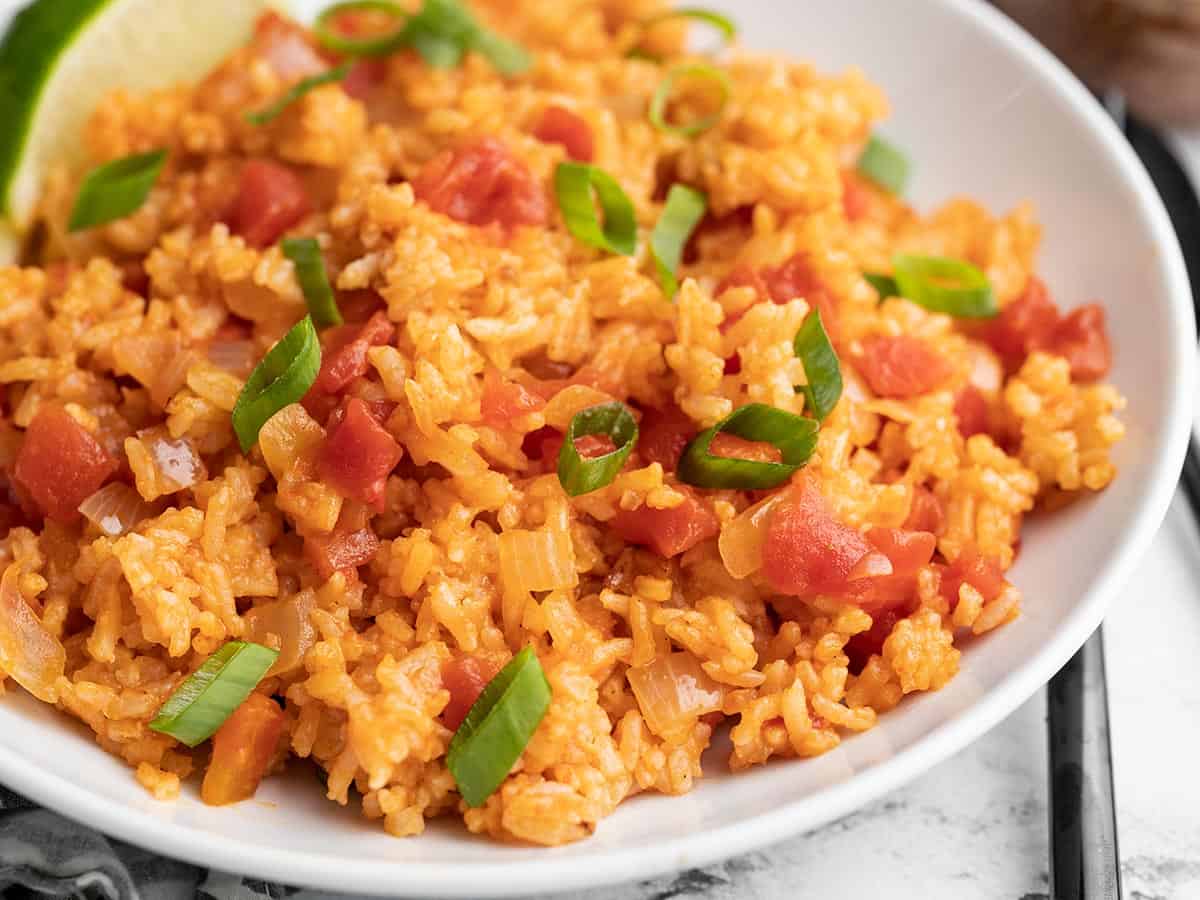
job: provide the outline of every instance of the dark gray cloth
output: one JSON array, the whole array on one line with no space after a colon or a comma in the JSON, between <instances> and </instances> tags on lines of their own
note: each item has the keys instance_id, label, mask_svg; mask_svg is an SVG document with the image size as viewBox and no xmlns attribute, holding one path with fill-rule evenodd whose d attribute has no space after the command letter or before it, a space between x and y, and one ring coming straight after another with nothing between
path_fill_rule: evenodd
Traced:
<instances>
[{"instance_id":1,"label":"dark gray cloth","mask_svg":"<svg viewBox=\"0 0 1200 900\"><path fill-rule=\"evenodd\" d=\"M0 786L0 897L16 900L42 900L46 898L79 898L83 900L219 900L319 900L320 894L198 868L101 835L93 830L35 805Z\"/></svg>"}]
</instances>

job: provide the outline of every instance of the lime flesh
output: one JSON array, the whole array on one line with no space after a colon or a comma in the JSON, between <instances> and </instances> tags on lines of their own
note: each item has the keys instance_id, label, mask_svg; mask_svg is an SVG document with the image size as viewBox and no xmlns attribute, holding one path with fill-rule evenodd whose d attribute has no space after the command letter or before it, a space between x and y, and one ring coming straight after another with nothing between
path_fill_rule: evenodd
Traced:
<instances>
[{"instance_id":1,"label":"lime flesh","mask_svg":"<svg viewBox=\"0 0 1200 900\"><path fill-rule=\"evenodd\" d=\"M15 15L0 45L0 157L0 264L14 259L21 235L31 224L47 167L58 161L78 166L83 156L82 131L86 120L103 96L118 87L143 92L200 77L249 36L255 20L269 4L264 0L37 0Z\"/></svg>"}]
</instances>

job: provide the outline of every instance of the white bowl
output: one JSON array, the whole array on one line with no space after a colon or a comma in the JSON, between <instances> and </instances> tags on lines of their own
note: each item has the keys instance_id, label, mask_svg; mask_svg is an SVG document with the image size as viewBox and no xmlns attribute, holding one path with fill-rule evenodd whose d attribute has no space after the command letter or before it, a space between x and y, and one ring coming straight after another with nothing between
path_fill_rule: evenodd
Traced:
<instances>
[{"instance_id":1,"label":"white bowl","mask_svg":"<svg viewBox=\"0 0 1200 900\"><path fill-rule=\"evenodd\" d=\"M377 825L325 801L310 776L268 780L255 801L228 808L205 808L190 790L177 804L157 804L135 783L129 770L102 753L84 732L12 690L0 702L0 781L33 799L130 842L204 865L330 889L390 894L483 897L583 888L711 862L825 824L912 778L984 733L1045 683L1092 631L1152 538L1171 498L1187 437L1193 376L1194 330L1187 280L1175 237L1150 181L1127 145L1083 87L1036 43L984 3L967 0L807 0L803 3L717 0L739 19L747 45L787 52L833 70L856 63L888 90L896 112L884 129L918 162L913 195L925 207L959 191L971 194L998 210L1032 197L1046 227L1041 269L1059 300L1068 305L1099 299L1106 302L1117 356L1112 378L1129 398L1127 439L1116 449L1121 475L1104 494L1030 523L1013 579L1026 593L1021 619L969 647L958 677L941 692L910 698L872 730L819 759L776 763L731 777L716 758L694 792L684 797L640 796L625 804L588 841L552 850L502 846L469 837L458 825L434 822L422 838L394 840Z\"/></svg>"}]
</instances>

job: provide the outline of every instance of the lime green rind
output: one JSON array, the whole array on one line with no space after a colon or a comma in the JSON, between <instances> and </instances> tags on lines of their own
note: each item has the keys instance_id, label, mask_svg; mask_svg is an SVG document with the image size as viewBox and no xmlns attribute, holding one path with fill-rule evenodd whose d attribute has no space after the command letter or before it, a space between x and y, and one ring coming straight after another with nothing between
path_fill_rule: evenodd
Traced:
<instances>
[{"instance_id":1,"label":"lime green rind","mask_svg":"<svg viewBox=\"0 0 1200 900\"><path fill-rule=\"evenodd\" d=\"M6 216L13 217L13 185L38 102L59 58L73 43L82 29L111 0L41 0L26 7L13 18L0 49L0 122L4 123L6 134L0 145L0 207Z\"/></svg>"}]
</instances>

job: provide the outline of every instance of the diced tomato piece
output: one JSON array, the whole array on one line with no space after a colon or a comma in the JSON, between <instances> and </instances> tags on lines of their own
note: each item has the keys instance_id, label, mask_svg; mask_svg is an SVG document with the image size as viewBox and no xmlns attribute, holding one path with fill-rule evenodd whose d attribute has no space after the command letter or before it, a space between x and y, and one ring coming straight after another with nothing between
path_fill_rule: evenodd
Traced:
<instances>
[{"instance_id":1,"label":"diced tomato piece","mask_svg":"<svg viewBox=\"0 0 1200 900\"><path fill-rule=\"evenodd\" d=\"M323 349L321 367L310 393L323 394L336 394L345 388L355 379L365 374L371 366L366 353L370 347L390 343L395 330L384 311L378 311L363 325L344 325L326 329L322 336Z\"/></svg>"},{"instance_id":2,"label":"diced tomato piece","mask_svg":"<svg viewBox=\"0 0 1200 900\"><path fill-rule=\"evenodd\" d=\"M472 654L463 653L445 662L442 667L442 685L450 694L450 700L441 713L442 723L451 731L457 730L488 683L495 677L499 669L490 659Z\"/></svg>"},{"instance_id":3,"label":"diced tomato piece","mask_svg":"<svg viewBox=\"0 0 1200 900\"><path fill-rule=\"evenodd\" d=\"M285 232L303 219L310 210L310 203L303 183L291 169L278 163L266 160L251 160L243 166L230 227L254 247L266 247L276 242Z\"/></svg>"},{"instance_id":4,"label":"diced tomato piece","mask_svg":"<svg viewBox=\"0 0 1200 900\"><path fill-rule=\"evenodd\" d=\"M941 533L944 523L944 514L941 504L934 493L926 487L919 485L915 487L909 514L902 527L907 530L928 532L936 535Z\"/></svg>"},{"instance_id":5,"label":"diced tomato piece","mask_svg":"<svg viewBox=\"0 0 1200 900\"><path fill-rule=\"evenodd\" d=\"M689 488L683 485L672 485L673 489L685 495L684 503L669 509L654 509L644 505L632 510L621 509L609 523L615 533L629 543L647 546L665 558L673 557L716 535L719 531L719 522L708 504Z\"/></svg>"},{"instance_id":6,"label":"diced tomato piece","mask_svg":"<svg viewBox=\"0 0 1200 900\"><path fill-rule=\"evenodd\" d=\"M871 544L856 530L836 520L816 484L810 477L802 477L790 487L786 498L771 515L762 549L763 573L773 588L781 593L802 596L824 593L835 593L844 588L856 564L873 549Z\"/></svg>"},{"instance_id":7,"label":"diced tomato piece","mask_svg":"<svg viewBox=\"0 0 1200 900\"><path fill-rule=\"evenodd\" d=\"M989 417L987 400L979 389L967 384L959 393L955 401L954 410L956 414L958 430L965 439L974 435L988 432Z\"/></svg>"},{"instance_id":8,"label":"diced tomato piece","mask_svg":"<svg viewBox=\"0 0 1200 900\"><path fill-rule=\"evenodd\" d=\"M846 170L842 174L843 195L842 200L844 213L847 219L853 222L858 220L865 216L870 207L871 197L870 193L853 171Z\"/></svg>"},{"instance_id":9,"label":"diced tomato piece","mask_svg":"<svg viewBox=\"0 0 1200 900\"><path fill-rule=\"evenodd\" d=\"M561 106L554 105L546 108L534 132L535 138L545 143L557 143L565 148L569 157L577 161L591 162L593 155L593 138L591 130L587 122L577 114Z\"/></svg>"},{"instance_id":10,"label":"diced tomato piece","mask_svg":"<svg viewBox=\"0 0 1200 900\"><path fill-rule=\"evenodd\" d=\"M122 286L127 290L144 297L148 297L148 293L150 282L149 276L146 272L141 260L130 260L120 264Z\"/></svg>"},{"instance_id":11,"label":"diced tomato piece","mask_svg":"<svg viewBox=\"0 0 1200 900\"><path fill-rule=\"evenodd\" d=\"M684 449L697 432L695 424L677 405L671 404L663 409L647 408L639 425L639 436L637 451L647 464L657 462L661 464L665 471L672 472L677 468L679 459Z\"/></svg>"},{"instance_id":12,"label":"diced tomato piece","mask_svg":"<svg viewBox=\"0 0 1200 900\"><path fill-rule=\"evenodd\" d=\"M860 673L872 655L881 654L884 643L898 622L915 611L917 604L915 594L910 594L892 606L879 609L872 614L872 626L867 631L854 635L847 643L844 649L849 659L849 669L854 674Z\"/></svg>"},{"instance_id":13,"label":"diced tomato piece","mask_svg":"<svg viewBox=\"0 0 1200 900\"><path fill-rule=\"evenodd\" d=\"M1023 293L1003 308L997 317L983 329L982 336L998 353L1010 371L1017 369L1028 353L1044 344L1057 325L1059 313L1044 283L1034 275L1029 280Z\"/></svg>"},{"instance_id":14,"label":"diced tomato piece","mask_svg":"<svg viewBox=\"0 0 1200 900\"><path fill-rule=\"evenodd\" d=\"M1002 570L997 563L980 555L977 547L972 543L968 543L963 548L958 557L942 572L941 593L949 602L952 609L957 605L959 598L959 589L964 582L972 585L981 595L986 603L993 600L1001 593L1007 583Z\"/></svg>"},{"instance_id":15,"label":"diced tomato piece","mask_svg":"<svg viewBox=\"0 0 1200 900\"><path fill-rule=\"evenodd\" d=\"M893 336L871 336L862 341L862 352L855 360L856 366L874 392L883 397L906 399L921 395L939 387L953 373L950 364L922 339L908 335Z\"/></svg>"},{"instance_id":16,"label":"diced tomato piece","mask_svg":"<svg viewBox=\"0 0 1200 900\"><path fill-rule=\"evenodd\" d=\"M798 298L804 298L811 307L820 310L822 321L831 339L836 339L838 319L838 313L836 301L813 270L805 253L796 253L779 266L765 268L758 272L743 263L729 272L719 284L716 291L717 295L732 287L753 287L758 296L778 304L783 304ZM720 326L723 334L742 316L735 315L727 318Z\"/></svg>"},{"instance_id":17,"label":"diced tomato piece","mask_svg":"<svg viewBox=\"0 0 1200 900\"><path fill-rule=\"evenodd\" d=\"M386 79L387 71L387 64L386 60L375 58L360 58L354 61L341 83L342 88L347 95L357 100L363 101L369 97L372 90Z\"/></svg>"},{"instance_id":18,"label":"diced tomato piece","mask_svg":"<svg viewBox=\"0 0 1200 900\"><path fill-rule=\"evenodd\" d=\"M523 163L517 160L503 142L489 137L455 150L448 150L428 162L412 183L416 196L434 210L462 222L475 225L497 224L510 229L522 225L544 225L549 214L544 188Z\"/></svg>"},{"instance_id":19,"label":"diced tomato piece","mask_svg":"<svg viewBox=\"0 0 1200 900\"><path fill-rule=\"evenodd\" d=\"M614 440L607 434L590 434L575 438L575 447L580 456L586 459L596 458L611 453L617 449Z\"/></svg>"},{"instance_id":20,"label":"diced tomato piece","mask_svg":"<svg viewBox=\"0 0 1200 900\"><path fill-rule=\"evenodd\" d=\"M782 463L782 452L775 446L767 442L748 440L732 434L722 432L715 434L709 448L710 455L759 462Z\"/></svg>"},{"instance_id":21,"label":"diced tomato piece","mask_svg":"<svg viewBox=\"0 0 1200 900\"><path fill-rule=\"evenodd\" d=\"M304 543L305 555L313 565L322 580L327 581L337 571L350 572L371 561L379 549L380 541L369 527L345 533L335 532L328 534L306 536Z\"/></svg>"},{"instance_id":22,"label":"diced tomato piece","mask_svg":"<svg viewBox=\"0 0 1200 900\"><path fill-rule=\"evenodd\" d=\"M362 324L371 318L375 313L386 309L386 303L384 299L377 291L367 289L340 292L337 300L339 309L345 322L349 324Z\"/></svg>"},{"instance_id":23,"label":"diced tomato piece","mask_svg":"<svg viewBox=\"0 0 1200 900\"><path fill-rule=\"evenodd\" d=\"M726 375L740 374L742 366L740 354L735 352L731 357L725 359L723 373Z\"/></svg>"},{"instance_id":24,"label":"diced tomato piece","mask_svg":"<svg viewBox=\"0 0 1200 900\"><path fill-rule=\"evenodd\" d=\"M1106 326L1106 320L1104 308L1097 304L1089 304L1073 310L1059 322L1048 338L1046 349L1067 359L1070 364L1072 377L1082 381L1093 381L1106 375L1111 365L1112 352Z\"/></svg>"},{"instance_id":25,"label":"diced tomato piece","mask_svg":"<svg viewBox=\"0 0 1200 900\"><path fill-rule=\"evenodd\" d=\"M937 539L933 533L890 528L876 527L867 531L867 538L878 550L886 555L892 564L894 576L913 575L931 561L936 548Z\"/></svg>"},{"instance_id":26,"label":"diced tomato piece","mask_svg":"<svg viewBox=\"0 0 1200 900\"><path fill-rule=\"evenodd\" d=\"M556 456L562 441L562 433L551 426L545 426L526 434L522 442L522 451L530 460L538 460L549 459Z\"/></svg>"},{"instance_id":27,"label":"diced tomato piece","mask_svg":"<svg viewBox=\"0 0 1200 900\"><path fill-rule=\"evenodd\" d=\"M545 405L544 400L521 385L504 379L496 369L489 368L485 371L481 407L481 415L484 423L494 428L501 429L511 427L513 420L543 409Z\"/></svg>"},{"instance_id":28,"label":"diced tomato piece","mask_svg":"<svg viewBox=\"0 0 1200 900\"><path fill-rule=\"evenodd\" d=\"M287 81L298 80L325 71L329 65L309 41L306 30L298 24L274 12L266 12L257 20L253 41L255 54L268 61L280 79Z\"/></svg>"},{"instance_id":29,"label":"diced tomato piece","mask_svg":"<svg viewBox=\"0 0 1200 900\"><path fill-rule=\"evenodd\" d=\"M15 461L13 477L28 493L45 516L53 521L68 524L78 519L77 509L81 502L101 487L118 468L118 464L94 436L57 404L45 403L39 409L26 431Z\"/></svg>"},{"instance_id":30,"label":"diced tomato piece","mask_svg":"<svg viewBox=\"0 0 1200 900\"><path fill-rule=\"evenodd\" d=\"M201 787L201 798L207 805L224 805L241 801L253 796L275 754L286 720L284 712L275 701L261 694L251 693L219 728L212 738L212 756Z\"/></svg>"},{"instance_id":31,"label":"diced tomato piece","mask_svg":"<svg viewBox=\"0 0 1200 900\"><path fill-rule=\"evenodd\" d=\"M342 494L359 500L377 509L382 505L387 476L400 460L404 452L395 440L372 416L366 403L356 397L346 402L344 418L328 433L321 451L318 467L321 477Z\"/></svg>"}]
</instances>

